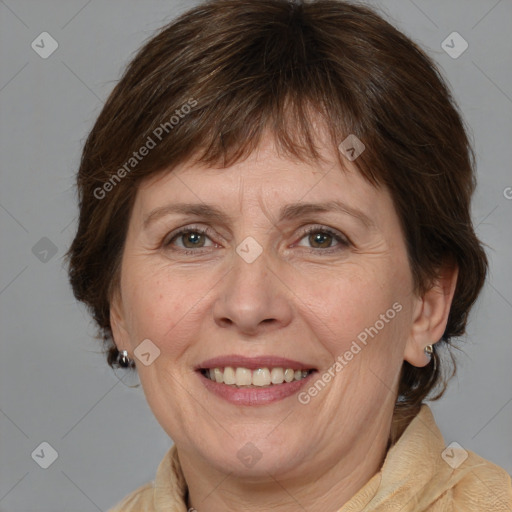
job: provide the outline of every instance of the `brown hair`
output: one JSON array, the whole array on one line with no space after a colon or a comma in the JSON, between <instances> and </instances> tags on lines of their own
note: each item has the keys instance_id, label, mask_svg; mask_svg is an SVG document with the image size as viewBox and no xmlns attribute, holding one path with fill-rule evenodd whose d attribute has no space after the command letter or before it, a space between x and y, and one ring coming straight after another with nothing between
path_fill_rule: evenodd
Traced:
<instances>
[{"instance_id":1,"label":"brown hair","mask_svg":"<svg viewBox=\"0 0 512 512\"><path fill-rule=\"evenodd\" d=\"M303 160L320 158L311 121L314 114L323 120L334 148L351 133L363 141L367 149L353 162L371 184L389 188L404 232L416 293L428 290L443 263L450 259L458 265L459 275L447 327L429 365L419 369L404 361L395 412L395 426L412 416L433 389L441 385L440 398L446 387L438 349L465 332L468 313L483 286L488 260L471 224L470 201L475 187L474 158L463 123L446 84L433 62L419 47L372 10L356 4L334 0L299 1L285 0L214 0L198 5L165 27L140 49L109 97L85 143L77 179L80 213L77 234L68 252L70 281L76 298L89 306L104 339L108 363L114 365L118 353L112 339L109 316L110 299L118 284L120 264L129 219L137 188L143 179L189 160L227 167L254 151L265 129L271 131L279 148L289 155ZM337 149L341 165L344 159Z\"/></svg>"}]
</instances>

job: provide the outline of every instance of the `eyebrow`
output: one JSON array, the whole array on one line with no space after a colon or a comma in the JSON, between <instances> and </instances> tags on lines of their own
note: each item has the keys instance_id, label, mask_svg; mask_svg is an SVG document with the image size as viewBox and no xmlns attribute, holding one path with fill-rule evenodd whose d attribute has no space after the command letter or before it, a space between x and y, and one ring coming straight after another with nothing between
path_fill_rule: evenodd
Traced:
<instances>
[{"instance_id":1,"label":"eyebrow","mask_svg":"<svg viewBox=\"0 0 512 512\"><path fill-rule=\"evenodd\" d=\"M280 209L279 222L301 218L311 214L335 212L342 213L351 216L359 220L366 228L375 227L374 221L359 209L348 205L338 200L334 200L321 203L311 203L299 202L286 205ZM215 222L222 223L228 223L233 221L232 217L213 205L204 203L175 203L156 208L149 213L145 218L143 222L144 229L157 220L167 215L175 213L207 218Z\"/></svg>"}]
</instances>

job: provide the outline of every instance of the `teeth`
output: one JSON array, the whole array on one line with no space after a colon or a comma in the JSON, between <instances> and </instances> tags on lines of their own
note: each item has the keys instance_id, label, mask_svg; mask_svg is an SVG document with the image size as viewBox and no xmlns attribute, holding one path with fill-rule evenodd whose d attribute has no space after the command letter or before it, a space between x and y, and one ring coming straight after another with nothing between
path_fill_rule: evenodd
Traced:
<instances>
[{"instance_id":1,"label":"teeth","mask_svg":"<svg viewBox=\"0 0 512 512\"><path fill-rule=\"evenodd\" d=\"M300 380L308 376L312 370L295 370L276 367L271 369L267 368L260 368L252 371L243 367L225 367L224 369L220 368L215 368L203 370L203 374L211 380L217 382L240 387L255 386L260 387L272 385L278 385L284 382L288 383L294 380Z\"/></svg>"},{"instance_id":2,"label":"teeth","mask_svg":"<svg viewBox=\"0 0 512 512\"><path fill-rule=\"evenodd\" d=\"M267 386L271 384L271 376L270 371L266 368L261 369L257 369L253 371L252 376L252 384L256 386Z\"/></svg>"},{"instance_id":3,"label":"teeth","mask_svg":"<svg viewBox=\"0 0 512 512\"><path fill-rule=\"evenodd\" d=\"M284 381L284 372L282 368L273 368L270 373L270 377L272 384L282 384Z\"/></svg>"},{"instance_id":4,"label":"teeth","mask_svg":"<svg viewBox=\"0 0 512 512\"><path fill-rule=\"evenodd\" d=\"M294 380L294 373L295 373L293 369L286 369L284 372L284 379L286 382L290 382Z\"/></svg>"},{"instance_id":5,"label":"teeth","mask_svg":"<svg viewBox=\"0 0 512 512\"><path fill-rule=\"evenodd\" d=\"M252 378L251 371L248 369L239 367L235 369L235 373L236 385L251 385L252 383Z\"/></svg>"},{"instance_id":6,"label":"teeth","mask_svg":"<svg viewBox=\"0 0 512 512\"><path fill-rule=\"evenodd\" d=\"M231 367L226 367L224 370L223 374L223 378L224 384L226 384L231 385L236 384L236 379L235 370Z\"/></svg>"}]
</instances>

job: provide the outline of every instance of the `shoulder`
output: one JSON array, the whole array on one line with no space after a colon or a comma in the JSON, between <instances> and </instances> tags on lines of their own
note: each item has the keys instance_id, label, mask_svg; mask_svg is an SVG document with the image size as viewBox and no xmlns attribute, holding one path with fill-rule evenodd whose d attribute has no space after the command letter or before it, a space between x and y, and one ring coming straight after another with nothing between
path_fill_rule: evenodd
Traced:
<instances>
[{"instance_id":1,"label":"shoulder","mask_svg":"<svg viewBox=\"0 0 512 512\"><path fill-rule=\"evenodd\" d=\"M455 443L447 446L429 407L424 404L420 411L407 427L396 443L389 450L381 470L381 481L372 503L388 503L402 507L403 511L462 512L512 512L512 480L506 470Z\"/></svg>"},{"instance_id":2,"label":"shoulder","mask_svg":"<svg viewBox=\"0 0 512 512\"><path fill-rule=\"evenodd\" d=\"M154 488L152 483L148 483L141 486L129 494L116 505L106 512L153 512L154 508L153 504Z\"/></svg>"},{"instance_id":3,"label":"shoulder","mask_svg":"<svg viewBox=\"0 0 512 512\"><path fill-rule=\"evenodd\" d=\"M115 506L106 512L156 512L162 510L186 510L186 503L185 498L188 488L181 467L176 447L174 443L163 458L158 467L154 481L144 484L129 494Z\"/></svg>"},{"instance_id":4,"label":"shoulder","mask_svg":"<svg viewBox=\"0 0 512 512\"><path fill-rule=\"evenodd\" d=\"M465 511L481 511L484 503L485 510L502 511L512 511L512 478L504 469L485 459L473 452L467 451L468 457L460 467L453 471L452 478L457 478L457 473L460 472L460 478L452 489L452 499L459 509Z\"/></svg>"},{"instance_id":5,"label":"shoulder","mask_svg":"<svg viewBox=\"0 0 512 512\"><path fill-rule=\"evenodd\" d=\"M424 406L422 418L426 423L430 442L427 446L428 451L433 452L432 461L433 472L429 483L426 488L438 495L440 503L447 505L442 510L447 511L476 512L488 511L499 512L512 512L512 479L505 469L484 458L473 451L467 450L455 443L446 446L430 409Z\"/></svg>"}]
</instances>

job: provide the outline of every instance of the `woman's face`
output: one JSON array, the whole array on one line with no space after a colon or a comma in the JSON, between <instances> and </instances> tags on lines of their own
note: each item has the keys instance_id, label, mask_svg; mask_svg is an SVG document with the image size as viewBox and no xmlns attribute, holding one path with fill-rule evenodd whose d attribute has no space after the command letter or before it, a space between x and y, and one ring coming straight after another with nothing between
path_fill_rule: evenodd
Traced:
<instances>
[{"instance_id":1,"label":"woman's face","mask_svg":"<svg viewBox=\"0 0 512 512\"><path fill-rule=\"evenodd\" d=\"M181 451L179 455L225 472L255 476L269 473L283 475L312 474L316 467L329 467L341 460L358 460L383 451L389 430L401 366L408 352L421 359L412 349L413 325L421 301L415 296L403 235L388 191L371 187L347 160L343 171L333 155L324 150L331 164L309 164L278 157L270 138L265 138L259 149L246 160L224 170L184 165L146 182L139 188L130 221L122 263L120 292L111 309L115 342L135 359L143 389L156 418ZM242 385L214 382L203 374L212 369L213 377ZM304 380L294 380L302 373L285 370L313 370ZM261 384L244 387L249 382Z\"/></svg>"}]
</instances>

